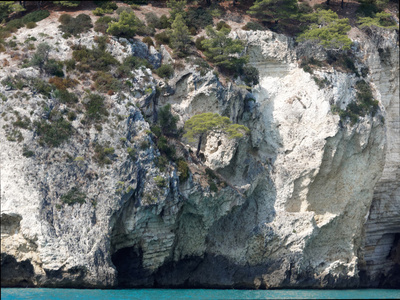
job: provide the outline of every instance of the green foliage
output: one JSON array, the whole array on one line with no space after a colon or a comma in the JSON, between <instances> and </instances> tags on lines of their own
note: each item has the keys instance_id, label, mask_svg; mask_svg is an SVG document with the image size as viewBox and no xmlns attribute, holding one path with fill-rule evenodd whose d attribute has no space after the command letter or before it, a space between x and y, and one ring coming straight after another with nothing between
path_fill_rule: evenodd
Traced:
<instances>
[{"instance_id":1,"label":"green foliage","mask_svg":"<svg viewBox=\"0 0 400 300\"><path fill-rule=\"evenodd\" d=\"M31 122L29 118L26 116L23 117L17 116L17 120L13 123L13 126L19 127L24 129L28 129Z\"/></svg>"},{"instance_id":2,"label":"green foliage","mask_svg":"<svg viewBox=\"0 0 400 300\"><path fill-rule=\"evenodd\" d=\"M158 45L164 44L167 45L170 43L170 35L169 31L164 31L160 33L155 35L155 39Z\"/></svg>"},{"instance_id":3,"label":"green foliage","mask_svg":"<svg viewBox=\"0 0 400 300\"><path fill-rule=\"evenodd\" d=\"M55 60L56 59L50 59L44 64L43 69L48 75L62 77L64 76L63 67L63 63Z\"/></svg>"},{"instance_id":4,"label":"green foliage","mask_svg":"<svg viewBox=\"0 0 400 300\"><path fill-rule=\"evenodd\" d=\"M264 26L261 25L261 24L254 22L247 22L245 26L244 25L242 29L245 30L249 31L250 30L256 31L259 30L263 31L265 30Z\"/></svg>"},{"instance_id":5,"label":"green foliage","mask_svg":"<svg viewBox=\"0 0 400 300\"><path fill-rule=\"evenodd\" d=\"M174 147L169 145L168 142L167 138L163 136L160 136L157 141L157 148L159 149L161 153L166 155L170 160L175 160L176 158L175 153L176 155L176 151Z\"/></svg>"},{"instance_id":6,"label":"green foliage","mask_svg":"<svg viewBox=\"0 0 400 300\"><path fill-rule=\"evenodd\" d=\"M198 31L204 28L209 25L213 25L213 18L209 11L201 7L197 7L199 8L190 8L188 12L187 17L188 22L190 22L190 26L192 26Z\"/></svg>"},{"instance_id":7,"label":"green foliage","mask_svg":"<svg viewBox=\"0 0 400 300\"><path fill-rule=\"evenodd\" d=\"M127 150L129 157L134 161L138 160L137 159L137 151L134 149L130 147L128 147Z\"/></svg>"},{"instance_id":8,"label":"green foliage","mask_svg":"<svg viewBox=\"0 0 400 300\"><path fill-rule=\"evenodd\" d=\"M109 26L109 23L113 21L115 22L117 20L109 16L103 16L105 17L100 17L95 23L94 29L96 32L100 32L104 34L106 34L107 30Z\"/></svg>"},{"instance_id":9,"label":"green foliage","mask_svg":"<svg viewBox=\"0 0 400 300\"><path fill-rule=\"evenodd\" d=\"M58 99L61 103L70 104L78 103L78 98L75 93L71 92L69 92L66 90L59 90L57 89L54 93L54 97Z\"/></svg>"},{"instance_id":10,"label":"green foliage","mask_svg":"<svg viewBox=\"0 0 400 300\"><path fill-rule=\"evenodd\" d=\"M116 9L116 13L119 15L124 11L128 13L130 13L134 10L130 7L121 7L123 6L119 7Z\"/></svg>"},{"instance_id":11,"label":"green foliage","mask_svg":"<svg viewBox=\"0 0 400 300\"><path fill-rule=\"evenodd\" d=\"M144 37L142 41L143 42L147 44L149 46L147 47L154 46L154 44L152 38L147 36L148 37Z\"/></svg>"},{"instance_id":12,"label":"green foliage","mask_svg":"<svg viewBox=\"0 0 400 300\"><path fill-rule=\"evenodd\" d=\"M285 20L291 18L297 14L298 10L297 0L260 0L255 2L248 12L251 15L265 22L273 22L277 23L281 20Z\"/></svg>"},{"instance_id":13,"label":"green foliage","mask_svg":"<svg viewBox=\"0 0 400 300\"><path fill-rule=\"evenodd\" d=\"M103 93L107 93L109 91L120 91L121 87L120 82L109 73L106 73L101 71L95 73L92 78L93 79L96 90Z\"/></svg>"},{"instance_id":14,"label":"green foliage","mask_svg":"<svg viewBox=\"0 0 400 300\"><path fill-rule=\"evenodd\" d=\"M179 158L177 161L177 165L179 177L180 182L186 182L189 177L189 168L187 163L183 158Z\"/></svg>"},{"instance_id":15,"label":"green foliage","mask_svg":"<svg viewBox=\"0 0 400 300\"><path fill-rule=\"evenodd\" d=\"M118 22L113 22L109 23L109 28L107 29L107 33L117 36L130 38L134 36L138 30L139 28L143 26L143 23L135 16L134 12L128 13L124 10L119 17L119 18Z\"/></svg>"},{"instance_id":16,"label":"green foliage","mask_svg":"<svg viewBox=\"0 0 400 300\"><path fill-rule=\"evenodd\" d=\"M162 64L156 71L157 75L163 78L171 78L173 76L174 72L174 70L172 66L168 64Z\"/></svg>"},{"instance_id":17,"label":"green foliage","mask_svg":"<svg viewBox=\"0 0 400 300\"><path fill-rule=\"evenodd\" d=\"M30 29L34 29L33 28L37 27L37 24L34 22L29 22L26 24L26 28Z\"/></svg>"},{"instance_id":18,"label":"green foliage","mask_svg":"<svg viewBox=\"0 0 400 300\"><path fill-rule=\"evenodd\" d=\"M372 91L369 84L363 80L361 80L356 83L357 94L356 92L356 101L349 104L348 105L345 110L340 110L339 112L342 122L349 118L353 126L357 122L360 116L364 116L370 114L375 115L379 108L379 102L373 98Z\"/></svg>"},{"instance_id":19,"label":"green foliage","mask_svg":"<svg viewBox=\"0 0 400 300\"><path fill-rule=\"evenodd\" d=\"M88 31L93 27L91 19L88 15L84 14L80 14L75 18L65 14L64 14L60 16L59 20L61 24L59 27L62 32L64 32L66 38L72 35L74 36L78 36L80 34Z\"/></svg>"},{"instance_id":20,"label":"green foliage","mask_svg":"<svg viewBox=\"0 0 400 300\"><path fill-rule=\"evenodd\" d=\"M243 80L246 84L250 86L257 85L259 82L259 73L258 69L252 66L247 66L247 65L243 67L242 75L241 76Z\"/></svg>"},{"instance_id":21,"label":"green foliage","mask_svg":"<svg viewBox=\"0 0 400 300\"><path fill-rule=\"evenodd\" d=\"M185 6L186 8L187 1L185 0L180 1L178 0L168 0L167 3L167 7L171 9L170 12L171 20L174 21L177 15L177 14L181 14L184 18L186 17Z\"/></svg>"},{"instance_id":22,"label":"green foliage","mask_svg":"<svg viewBox=\"0 0 400 300\"><path fill-rule=\"evenodd\" d=\"M216 30L220 31L223 28L229 29L230 31L231 27L226 23L227 22L221 21L219 22L218 22L216 26Z\"/></svg>"},{"instance_id":23,"label":"green foliage","mask_svg":"<svg viewBox=\"0 0 400 300\"><path fill-rule=\"evenodd\" d=\"M157 175L159 176L154 177L155 185L156 183L157 187L162 188L166 187L166 182L165 178L161 177L163 176Z\"/></svg>"},{"instance_id":24,"label":"green foliage","mask_svg":"<svg viewBox=\"0 0 400 300\"><path fill-rule=\"evenodd\" d=\"M2 21L6 19L10 14L14 12L22 11L24 10L22 6L16 3L14 2L16 1L1 1L0 4L0 21Z\"/></svg>"},{"instance_id":25,"label":"green foliage","mask_svg":"<svg viewBox=\"0 0 400 300\"><path fill-rule=\"evenodd\" d=\"M79 6L81 1L51 1L55 4L60 6L71 7L75 7Z\"/></svg>"},{"instance_id":26,"label":"green foliage","mask_svg":"<svg viewBox=\"0 0 400 300\"><path fill-rule=\"evenodd\" d=\"M109 147L109 143L106 144L108 145L95 144L95 146L94 150L95 154L93 157L94 161L100 165L102 166L106 164L112 164L112 160L111 159L113 156L115 151L113 147Z\"/></svg>"},{"instance_id":27,"label":"green foliage","mask_svg":"<svg viewBox=\"0 0 400 300\"><path fill-rule=\"evenodd\" d=\"M309 40L317 43L328 49L341 49L345 50L350 48L352 41L348 38L347 33L351 28L348 19L339 19L336 13L330 10L318 10L316 14L309 15L310 19L311 19L317 23L311 24L310 28L300 35L297 40L300 42L307 40Z\"/></svg>"},{"instance_id":28,"label":"green foliage","mask_svg":"<svg viewBox=\"0 0 400 300\"><path fill-rule=\"evenodd\" d=\"M174 21L171 26L172 30L171 37L171 45L174 50L175 53L180 57L182 57L186 55L188 51L189 46L191 42L190 33L187 26L186 26L183 18L181 14L178 13L176 16Z\"/></svg>"},{"instance_id":29,"label":"green foliage","mask_svg":"<svg viewBox=\"0 0 400 300\"><path fill-rule=\"evenodd\" d=\"M223 70L232 73L236 73L240 71L249 58L246 57L238 57L232 56L238 54L244 50L244 43L240 40L234 40L228 37L230 30L224 27L219 31L214 30L211 26L207 26L206 31L209 38L201 42L202 45L205 50L204 53L207 58L218 66Z\"/></svg>"},{"instance_id":30,"label":"green foliage","mask_svg":"<svg viewBox=\"0 0 400 300\"><path fill-rule=\"evenodd\" d=\"M33 66L37 66L42 71L44 67L45 64L47 63L49 54L51 47L46 43L42 43L40 44L39 44L30 62L31 65Z\"/></svg>"},{"instance_id":31,"label":"green foliage","mask_svg":"<svg viewBox=\"0 0 400 300\"><path fill-rule=\"evenodd\" d=\"M392 17L390 13L380 12L379 12L373 17L365 17L359 18L358 23L360 26L360 28L370 27L373 26L392 29L398 28L398 26Z\"/></svg>"},{"instance_id":32,"label":"green foliage","mask_svg":"<svg viewBox=\"0 0 400 300\"><path fill-rule=\"evenodd\" d=\"M96 123L102 121L104 118L109 116L109 113L104 102L104 97L98 94L90 93L86 96L84 103L84 106L86 110L85 114L85 118L88 123Z\"/></svg>"},{"instance_id":33,"label":"green foliage","mask_svg":"<svg viewBox=\"0 0 400 300\"><path fill-rule=\"evenodd\" d=\"M179 117L178 116L174 116L171 112L171 104L167 104L158 110L158 119L162 133L168 136L175 136L177 132L177 123L179 119Z\"/></svg>"},{"instance_id":34,"label":"green foliage","mask_svg":"<svg viewBox=\"0 0 400 300\"><path fill-rule=\"evenodd\" d=\"M85 203L86 198L86 194L80 191L77 187L73 187L65 194L60 197L60 200L65 204L71 205L71 206L77 203L81 204Z\"/></svg>"},{"instance_id":35,"label":"green foliage","mask_svg":"<svg viewBox=\"0 0 400 300\"><path fill-rule=\"evenodd\" d=\"M212 131L219 130L223 131L227 133L229 138L237 138L244 137L242 136L250 131L246 126L237 124L233 124L228 117L221 116L217 113L213 113L204 113L196 115L191 118L185 122L184 126L185 132L184 137L188 139L189 142L193 142L196 136L199 138L199 142L197 151L196 155L199 156L200 147L202 142L202 138L207 134Z\"/></svg>"},{"instance_id":36,"label":"green foliage","mask_svg":"<svg viewBox=\"0 0 400 300\"><path fill-rule=\"evenodd\" d=\"M34 156L35 153L29 149L27 145L24 145L22 149L22 155L25 157L30 158L30 157Z\"/></svg>"},{"instance_id":37,"label":"green foliage","mask_svg":"<svg viewBox=\"0 0 400 300\"><path fill-rule=\"evenodd\" d=\"M155 13L151 12L145 14L145 18L147 26L151 26L152 27L161 29L161 24L160 20Z\"/></svg>"},{"instance_id":38,"label":"green foliage","mask_svg":"<svg viewBox=\"0 0 400 300\"><path fill-rule=\"evenodd\" d=\"M160 29L166 29L170 27L170 24L167 16L166 15L162 15L160 18Z\"/></svg>"},{"instance_id":39,"label":"green foliage","mask_svg":"<svg viewBox=\"0 0 400 300\"><path fill-rule=\"evenodd\" d=\"M196 48L201 51L205 51L205 49L202 44L202 43L206 38L204 36L200 36L200 37L196 39L195 44Z\"/></svg>"},{"instance_id":40,"label":"green foliage","mask_svg":"<svg viewBox=\"0 0 400 300\"><path fill-rule=\"evenodd\" d=\"M43 80L37 77L33 78L30 78L29 82L29 86L34 93L39 93L47 97L49 97L54 87Z\"/></svg>"},{"instance_id":41,"label":"green foliage","mask_svg":"<svg viewBox=\"0 0 400 300\"><path fill-rule=\"evenodd\" d=\"M44 145L51 147L57 147L61 145L61 144L69 139L73 132L72 124L64 119L60 112L56 111L52 111L50 115L49 122L45 120L35 121L34 126L39 137L39 144Z\"/></svg>"},{"instance_id":42,"label":"green foliage","mask_svg":"<svg viewBox=\"0 0 400 300\"><path fill-rule=\"evenodd\" d=\"M116 58L109 52L105 50L105 45L100 44L95 48L89 49L84 46L79 46L75 47L72 56L74 60L80 63L78 66L87 65L89 70L100 71L109 71L111 66L117 66L120 64Z\"/></svg>"}]
</instances>

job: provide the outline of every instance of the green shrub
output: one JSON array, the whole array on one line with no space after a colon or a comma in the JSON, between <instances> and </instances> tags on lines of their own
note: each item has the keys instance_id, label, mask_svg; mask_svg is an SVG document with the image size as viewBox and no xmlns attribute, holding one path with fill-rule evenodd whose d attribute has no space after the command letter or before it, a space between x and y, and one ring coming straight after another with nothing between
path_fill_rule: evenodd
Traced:
<instances>
[{"instance_id":1,"label":"green shrub","mask_svg":"<svg viewBox=\"0 0 400 300\"><path fill-rule=\"evenodd\" d=\"M29 82L29 86L34 93L38 93L43 95L47 97L49 97L53 89L53 86L49 84L40 78L34 77L35 78L30 78Z\"/></svg>"},{"instance_id":2,"label":"green shrub","mask_svg":"<svg viewBox=\"0 0 400 300\"><path fill-rule=\"evenodd\" d=\"M109 71L112 66L116 66L120 65L117 59L113 57L111 53L102 49L99 46L93 49L89 49L84 46L79 46L74 49L72 54L73 58L78 62L79 62L78 69L84 67L84 65L88 65L90 72L91 70L98 71Z\"/></svg>"},{"instance_id":3,"label":"green shrub","mask_svg":"<svg viewBox=\"0 0 400 300\"><path fill-rule=\"evenodd\" d=\"M252 66L249 66L247 65L243 67L242 76L243 81L248 85L251 86L257 85L259 82L259 73L258 69Z\"/></svg>"},{"instance_id":4,"label":"green shrub","mask_svg":"<svg viewBox=\"0 0 400 300\"><path fill-rule=\"evenodd\" d=\"M119 15L124 11L128 13L132 13L133 12L131 7L121 7L123 6L120 7L116 9L116 13Z\"/></svg>"},{"instance_id":5,"label":"green shrub","mask_svg":"<svg viewBox=\"0 0 400 300\"><path fill-rule=\"evenodd\" d=\"M244 25L242 29L245 30L249 31L250 30L256 31L258 30L263 31L265 30L264 26L261 25L261 24L254 22L247 22L245 26Z\"/></svg>"},{"instance_id":6,"label":"green shrub","mask_svg":"<svg viewBox=\"0 0 400 300\"><path fill-rule=\"evenodd\" d=\"M151 12L145 14L145 18L147 26L151 26L152 27L161 29L161 24L160 20L155 13Z\"/></svg>"},{"instance_id":7,"label":"green shrub","mask_svg":"<svg viewBox=\"0 0 400 300\"><path fill-rule=\"evenodd\" d=\"M174 160L177 158L175 157L176 151L174 147L169 145L168 142L168 141L164 136L160 136L157 141L157 146L161 153L165 154L170 160Z\"/></svg>"},{"instance_id":8,"label":"green shrub","mask_svg":"<svg viewBox=\"0 0 400 300\"><path fill-rule=\"evenodd\" d=\"M179 176L180 182L186 182L189 177L189 168L187 163L183 158L179 158L177 161L177 165Z\"/></svg>"},{"instance_id":9,"label":"green shrub","mask_svg":"<svg viewBox=\"0 0 400 300\"><path fill-rule=\"evenodd\" d=\"M85 114L85 118L88 123L96 123L102 121L104 118L109 116L109 113L104 102L105 98L99 94L89 93L86 98L84 104L84 106L86 110Z\"/></svg>"},{"instance_id":10,"label":"green shrub","mask_svg":"<svg viewBox=\"0 0 400 300\"><path fill-rule=\"evenodd\" d=\"M26 28L31 29L37 27L37 24L34 22L29 22L26 24Z\"/></svg>"},{"instance_id":11,"label":"green shrub","mask_svg":"<svg viewBox=\"0 0 400 300\"><path fill-rule=\"evenodd\" d=\"M160 126L161 129L163 133L164 134L168 136L175 136L177 133L177 123L179 119L179 117L178 116L174 116L171 112L171 104L167 104L158 110L158 119Z\"/></svg>"},{"instance_id":12,"label":"green shrub","mask_svg":"<svg viewBox=\"0 0 400 300\"><path fill-rule=\"evenodd\" d=\"M130 38L134 36L137 32L140 27L143 27L143 23L135 16L134 12L128 13L124 11L120 14L120 16L118 22L111 22L107 30L107 33L117 36Z\"/></svg>"},{"instance_id":13,"label":"green shrub","mask_svg":"<svg viewBox=\"0 0 400 300\"><path fill-rule=\"evenodd\" d=\"M95 23L94 29L96 32L100 32L104 34L106 34L110 23L113 21L115 22L117 20L109 16L102 16L104 17L100 17Z\"/></svg>"},{"instance_id":14,"label":"green shrub","mask_svg":"<svg viewBox=\"0 0 400 300\"><path fill-rule=\"evenodd\" d=\"M31 121L30 120L27 116L22 117L18 116L16 121L13 124L13 126L19 127L21 128L28 129L30 125Z\"/></svg>"},{"instance_id":15,"label":"green shrub","mask_svg":"<svg viewBox=\"0 0 400 300\"><path fill-rule=\"evenodd\" d=\"M217 23L216 28L219 32L222 28L231 29L231 28L226 22L222 21L221 21Z\"/></svg>"},{"instance_id":16,"label":"green shrub","mask_svg":"<svg viewBox=\"0 0 400 300\"><path fill-rule=\"evenodd\" d=\"M69 139L73 132L72 124L65 120L59 112L55 112L57 113L53 113L50 119L50 122L44 121L46 120L35 121L34 124L37 133L39 137L39 144L43 145L45 144L51 147L57 147L61 145L61 144Z\"/></svg>"},{"instance_id":17,"label":"green shrub","mask_svg":"<svg viewBox=\"0 0 400 300\"><path fill-rule=\"evenodd\" d=\"M170 28L170 23L168 17L166 15L162 15L160 18L160 29L165 29Z\"/></svg>"},{"instance_id":18,"label":"green shrub","mask_svg":"<svg viewBox=\"0 0 400 300\"><path fill-rule=\"evenodd\" d=\"M130 147L128 147L127 150L129 157L134 161L138 160L137 159L137 151L134 149Z\"/></svg>"},{"instance_id":19,"label":"green shrub","mask_svg":"<svg viewBox=\"0 0 400 300\"><path fill-rule=\"evenodd\" d=\"M69 111L67 115L67 117L69 121L73 121L76 120L77 116L75 112L73 111Z\"/></svg>"},{"instance_id":20,"label":"green shrub","mask_svg":"<svg viewBox=\"0 0 400 300\"><path fill-rule=\"evenodd\" d=\"M47 10L39 10L26 14L22 19L25 24L26 24L30 22L38 22L46 18L50 15L50 12Z\"/></svg>"},{"instance_id":21,"label":"green shrub","mask_svg":"<svg viewBox=\"0 0 400 300\"><path fill-rule=\"evenodd\" d=\"M157 175L159 176L154 177L155 185L156 183L157 187L162 188L166 187L166 182L165 178L161 177L163 176Z\"/></svg>"},{"instance_id":22,"label":"green shrub","mask_svg":"<svg viewBox=\"0 0 400 300\"><path fill-rule=\"evenodd\" d=\"M146 140L142 140L139 146L139 148L142 150L146 150L150 147L150 143Z\"/></svg>"},{"instance_id":23,"label":"green shrub","mask_svg":"<svg viewBox=\"0 0 400 300\"><path fill-rule=\"evenodd\" d=\"M72 35L77 36L80 34L88 31L93 27L91 19L88 15L84 14L80 14L75 18L70 17L72 16L66 17L66 14L60 16L59 20L62 25L59 26L60 29L65 35L67 37Z\"/></svg>"},{"instance_id":24,"label":"green shrub","mask_svg":"<svg viewBox=\"0 0 400 300\"><path fill-rule=\"evenodd\" d=\"M197 7L199 8L190 8L187 14L187 20L191 23L187 25L193 26L197 30L198 30L202 29L209 25L213 25L213 18L209 11L201 7Z\"/></svg>"},{"instance_id":25,"label":"green shrub","mask_svg":"<svg viewBox=\"0 0 400 300\"><path fill-rule=\"evenodd\" d=\"M101 72L97 72L93 75L92 79L94 82L96 90L100 92L106 93L111 90L112 91L119 91L120 89L120 82L109 73Z\"/></svg>"},{"instance_id":26,"label":"green shrub","mask_svg":"<svg viewBox=\"0 0 400 300\"><path fill-rule=\"evenodd\" d=\"M147 44L149 46L147 47L154 46L154 44L152 38L147 36L148 37L144 37L142 41L142 42Z\"/></svg>"},{"instance_id":27,"label":"green shrub","mask_svg":"<svg viewBox=\"0 0 400 300\"><path fill-rule=\"evenodd\" d=\"M80 191L77 187L74 187L71 189L65 194L60 197L60 199L64 204L73 205L77 203L81 204L85 203L86 195L86 194Z\"/></svg>"},{"instance_id":28,"label":"green shrub","mask_svg":"<svg viewBox=\"0 0 400 300\"><path fill-rule=\"evenodd\" d=\"M29 158L33 156L34 156L35 153L29 149L27 145L24 145L22 151L22 155L25 157Z\"/></svg>"},{"instance_id":29,"label":"green shrub","mask_svg":"<svg viewBox=\"0 0 400 300\"><path fill-rule=\"evenodd\" d=\"M64 76L63 67L63 63L55 60L56 59L49 59L44 65L43 69L48 75L62 77Z\"/></svg>"},{"instance_id":30,"label":"green shrub","mask_svg":"<svg viewBox=\"0 0 400 300\"><path fill-rule=\"evenodd\" d=\"M381 12L377 13L372 17L367 17L359 18L358 22L361 29L362 28L368 27L372 26L375 26L383 28L398 28L398 26L390 13Z\"/></svg>"},{"instance_id":31,"label":"green shrub","mask_svg":"<svg viewBox=\"0 0 400 300\"><path fill-rule=\"evenodd\" d=\"M168 64L162 64L156 71L157 75L163 78L171 78L173 76L174 72L174 70L172 66Z\"/></svg>"},{"instance_id":32,"label":"green shrub","mask_svg":"<svg viewBox=\"0 0 400 300\"><path fill-rule=\"evenodd\" d=\"M57 89L54 93L55 98L56 98L62 103L71 104L78 103L78 98L75 93L71 92L69 92L66 90L59 90Z\"/></svg>"},{"instance_id":33,"label":"green shrub","mask_svg":"<svg viewBox=\"0 0 400 300\"><path fill-rule=\"evenodd\" d=\"M110 147L98 144L95 144L95 146L94 150L95 154L92 158L96 161L95 162L102 166L106 164L112 164L112 160L111 159L115 151L113 147Z\"/></svg>"},{"instance_id":34,"label":"green shrub","mask_svg":"<svg viewBox=\"0 0 400 300\"><path fill-rule=\"evenodd\" d=\"M170 42L170 33L168 31L164 31L160 33L155 35L155 39L158 46L159 45L163 44L168 45Z\"/></svg>"}]
</instances>

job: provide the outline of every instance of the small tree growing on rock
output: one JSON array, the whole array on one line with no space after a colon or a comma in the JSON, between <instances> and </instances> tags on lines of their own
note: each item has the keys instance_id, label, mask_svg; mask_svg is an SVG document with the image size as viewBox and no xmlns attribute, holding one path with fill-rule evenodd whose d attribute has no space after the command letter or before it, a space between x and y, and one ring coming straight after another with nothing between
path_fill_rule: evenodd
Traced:
<instances>
[{"instance_id":1,"label":"small tree growing on rock","mask_svg":"<svg viewBox=\"0 0 400 300\"><path fill-rule=\"evenodd\" d=\"M172 27L171 42L173 48L174 48L175 52L179 57L184 56L187 52L191 42L190 33L188 28L185 24L184 20L181 14L177 14L175 19L171 27Z\"/></svg>"},{"instance_id":2,"label":"small tree growing on rock","mask_svg":"<svg viewBox=\"0 0 400 300\"><path fill-rule=\"evenodd\" d=\"M237 124L233 124L228 117L221 116L217 113L205 113L196 115L191 118L185 122L184 128L186 132L184 136L191 142L195 141L195 137L198 137L198 144L196 154L198 158L200 151L202 142L204 138L209 132L217 130L221 130L227 133L229 138L241 138L245 134L249 132L249 130L246 126Z\"/></svg>"}]
</instances>

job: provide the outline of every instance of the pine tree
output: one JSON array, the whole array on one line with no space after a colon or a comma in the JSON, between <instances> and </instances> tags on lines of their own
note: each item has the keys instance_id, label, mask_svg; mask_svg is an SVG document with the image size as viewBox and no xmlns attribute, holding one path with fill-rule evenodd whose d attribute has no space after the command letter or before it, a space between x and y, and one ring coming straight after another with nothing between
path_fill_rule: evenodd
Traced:
<instances>
[{"instance_id":1,"label":"pine tree","mask_svg":"<svg viewBox=\"0 0 400 300\"><path fill-rule=\"evenodd\" d=\"M133 37L136 33L139 27L143 26L143 25L139 19L135 16L134 12L129 13L125 11L123 11L120 15L118 22L113 22L109 23L109 26L107 30L107 33L117 36L126 37Z\"/></svg>"},{"instance_id":2,"label":"pine tree","mask_svg":"<svg viewBox=\"0 0 400 300\"><path fill-rule=\"evenodd\" d=\"M330 10L318 10L317 13L309 15L310 19L316 23L311 24L309 29L299 36L297 40L300 42L307 40L313 41L318 43L326 48L333 49L339 49L346 50L350 49L352 42L348 37L347 32L352 28L349 24L349 20L347 18L343 19L339 19L337 14Z\"/></svg>"},{"instance_id":3,"label":"pine tree","mask_svg":"<svg viewBox=\"0 0 400 300\"><path fill-rule=\"evenodd\" d=\"M191 142L195 141L195 137L198 137L198 145L196 155L198 158L200 151L202 142L204 138L209 132L217 130L221 130L227 133L229 138L241 138L244 134L249 132L249 130L246 126L237 124L233 124L228 117L221 116L217 113L205 113L196 115L191 118L185 122L184 128L187 132L183 135Z\"/></svg>"},{"instance_id":4,"label":"pine tree","mask_svg":"<svg viewBox=\"0 0 400 300\"><path fill-rule=\"evenodd\" d=\"M292 18L293 16L297 14L298 9L297 0L257 0L247 13L265 22L273 22L277 23L281 20Z\"/></svg>"},{"instance_id":5,"label":"pine tree","mask_svg":"<svg viewBox=\"0 0 400 300\"><path fill-rule=\"evenodd\" d=\"M171 37L171 43L178 56L182 56L182 54L186 54L191 41L190 34L188 27L186 26L183 18L181 14L177 14L174 21L171 26L172 30Z\"/></svg>"},{"instance_id":6,"label":"pine tree","mask_svg":"<svg viewBox=\"0 0 400 300\"><path fill-rule=\"evenodd\" d=\"M209 38L200 42L205 50L204 53L206 57L224 70L231 72L237 72L242 69L244 64L247 63L248 57L237 57L237 55L244 50L244 46L242 41L238 40L234 40L228 37L229 31L231 30L223 26L220 31L216 31L210 25L206 27L206 32Z\"/></svg>"},{"instance_id":7,"label":"pine tree","mask_svg":"<svg viewBox=\"0 0 400 300\"><path fill-rule=\"evenodd\" d=\"M53 1L54 4L63 6L68 7L75 7L79 6L81 1Z\"/></svg>"},{"instance_id":8,"label":"pine tree","mask_svg":"<svg viewBox=\"0 0 400 300\"><path fill-rule=\"evenodd\" d=\"M184 18L186 17L185 6L186 8L187 1L185 0L180 1L178 0L168 0L167 3L167 7L171 9L170 12L171 20L174 21L177 15L177 14L181 14Z\"/></svg>"}]
</instances>

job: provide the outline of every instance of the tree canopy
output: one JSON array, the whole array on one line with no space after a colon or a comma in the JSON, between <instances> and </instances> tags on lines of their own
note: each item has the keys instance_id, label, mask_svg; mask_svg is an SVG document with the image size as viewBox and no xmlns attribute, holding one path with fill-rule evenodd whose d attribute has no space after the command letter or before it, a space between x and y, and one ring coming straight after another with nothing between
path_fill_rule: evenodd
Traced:
<instances>
[{"instance_id":1,"label":"tree canopy","mask_svg":"<svg viewBox=\"0 0 400 300\"><path fill-rule=\"evenodd\" d=\"M120 14L118 22L113 22L109 23L109 26L107 30L107 33L117 36L124 37L132 37L135 35L139 28L143 26L143 24L135 15L133 11L129 13L125 11L121 11L123 12Z\"/></svg>"},{"instance_id":2,"label":"tree canopy","mask_svg":"<svg viewBox=\"0 0 400 300\"><path fill-rule=\"evenodd\" d=\"M229 28L223 27L218 31L214 29L210 25L206 27L206 32L209 38L204 40L201 42L202 46L205 50L204 53L207 58L221 68L231 72L238 72L248 60L248 57L238 57L238 54L244 50L244 43L240 40L234 40L228 37L230 30Z\"/></svg>"},{"instance_id":3,"label":"tree canopy","mask_svg":"<svg viewBox=\"0 0 400 300\"><path fill-rule=\"evenodd\" d=\"M297 0L257 0L247 13L265 22L273 22L277 23L283 19L287 19L291 18L297 13L298 9Z\"/></svg>"},{"instance_id":4,"label":"tree canopy","mask_svg":"<svg viewBox=\"0 0 400 300\"><path fill-rule=\"evenodd\" d=\"M301 42L307 40L313 41L318 43L326 48L335 49L341 49L345 50L350 49L352 42L347 35L347 32L352 28L349 24L349 20L347 18L343 19L339 19L337 14L330 10L319 10L315 13L309 14L308 17L314 23L310 25L309 29L300 35L297 40Z\"/></svg>"},{"instance_id":5,"label":"tree canopy","mask_svg":"<svg viewBox=\"0 0 400 300\"><path fill-rule=\"evenodd\" d=\"M191 118L185 122L184 128L186 132L183 136L191 142L194 142L196 137L198 137L198 147L196 155L199 156L202 140L205 135L212 131L219 130L223 131L227 133L229 138L241 138L244 134L249 132L249 130L246 126L237 124L233 124L228 117L221 116L217 113L208 112L196 115Z\"/></svg>"},{"instance_id":6,"label":"tree canopy","mask_svg":"<svg viewBox=\"0 0 400 300\"><path fill-rule=\"evenodd\" d=\"M171 44L175 51L177 52L178 56L182 56L179 54L186 54L190 45L191 39L189 30L185 23L183 18L181 14L177 14L175 19L171 26L172 30L171 37Z\"/></svg>"}]
</instances>

